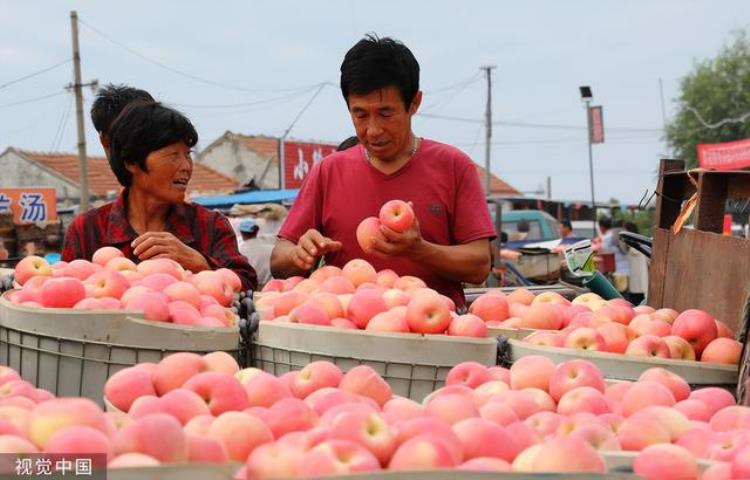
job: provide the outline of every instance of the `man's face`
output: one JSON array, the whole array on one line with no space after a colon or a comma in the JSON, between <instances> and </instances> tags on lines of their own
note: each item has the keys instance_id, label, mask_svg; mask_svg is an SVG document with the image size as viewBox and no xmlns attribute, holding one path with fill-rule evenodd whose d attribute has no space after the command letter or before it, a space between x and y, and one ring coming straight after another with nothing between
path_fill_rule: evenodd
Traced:
<instances>
[{"instance_id":1,"label":"man's face","mask_svg":"<svg viewBox=\"0 0 750 480\"><path fill-rule=\"evenodd\" d=\"M405 106L398 88L394 86L390 86L365 94L350 94L348 100L350 113L357 136L370 155L384 162L396 160L400 154L410 149L412 144L411 119L418 109L422 95L418 92L408 109Z\"/></svg>"},{"instance_id":2,"label":"man's face","mask_svg":"<svg viewBox=\"0 0 750 480\"><path fill-rule=\"evenodd\" d=\"M137 165L128 164L127 168L132 173L132 185L148 192L155 197L166 203L183 203L189 181L192 175L193 165L190 148L182 142L178 142L152 152L146 158L146 172L142 171Z\"/></svg>"}]
</instances>

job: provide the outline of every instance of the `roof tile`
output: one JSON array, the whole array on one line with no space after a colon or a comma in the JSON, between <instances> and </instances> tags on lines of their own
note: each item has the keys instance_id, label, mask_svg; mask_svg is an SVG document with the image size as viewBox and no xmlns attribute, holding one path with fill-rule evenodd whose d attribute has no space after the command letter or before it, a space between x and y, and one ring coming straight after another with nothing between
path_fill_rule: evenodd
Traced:
<instances>
[{"instance_id":1,"label":"roof tile","mask_svg":"<svg viewBox=\"0 0 750 480\"><path fill-rule=\"evenodd\" d=\"M40 164L48 169L53 171L75 185L79 184L80 177L79 160L78 155L65 153L49 153L18 150L19 153L27 158ZM227 192L232 191L240 184L237 180L224 175L205 165L194 163L192 176L188 190L192 192L210 193ZM105 157L89 157L88 166L89 188L92 195L102 197L120 190L120 185L110 168L109 164Z\"/></svg>"}]
</instances>

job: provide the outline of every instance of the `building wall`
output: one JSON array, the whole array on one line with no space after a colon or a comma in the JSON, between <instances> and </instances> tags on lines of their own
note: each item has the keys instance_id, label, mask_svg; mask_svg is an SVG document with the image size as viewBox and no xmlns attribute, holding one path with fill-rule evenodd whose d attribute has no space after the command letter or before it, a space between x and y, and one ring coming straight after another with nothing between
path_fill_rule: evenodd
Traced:
<instances>
[{"instance_id":1,"label":"building wall","mask_svg":"<svg viewBox=\"0 0 750 480\"><path fill-rule=\"evenodd\" d=\"M214 169L223 174L237 179L243 184L254 178L258 186L263 189L279 189L278 168L276 161L271 163L262 181L261 178L269 160L257 154L240 143L228 139L215 145L198 157L198 162Z\"/></svg>"},{"instance_id":2,"label":"building wall","mask_svg":"<svg viewBox=\"0 0 750 480\"><path fill-rule=\"evenodd\" d=\"M7 151L0 156L0 170L2 173L0 176L0 187L52 187L56 189L57 200L58 206L64 206L67 202L77 203L79 195L77 187L37 166L36 164L29 162L19 155L11 151Z\"/></svg>"}]
</instances>

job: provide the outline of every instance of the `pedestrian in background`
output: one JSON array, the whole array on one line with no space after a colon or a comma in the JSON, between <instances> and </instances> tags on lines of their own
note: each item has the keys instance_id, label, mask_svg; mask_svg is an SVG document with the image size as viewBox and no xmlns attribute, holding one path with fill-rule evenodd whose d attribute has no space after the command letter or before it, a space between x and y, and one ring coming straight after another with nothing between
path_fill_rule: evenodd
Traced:
<instances>
[{"instance_id":1,"label":"pedestrian in background","mask_svg":"<svg viewBox=\"0 0 750 480\"><path fill-rule=\"evenodd\" d=\"M648 260L646 256L634 248L628 248L627 257L629 268L628 295L628 300L636 306L642 303L648 290L648 286L649 282L648 278L649 272ZM624 225L624 230L632 233L639 234L637 226L632 222L626 222Z\"/></svg>"},{"instance_id":2,"label":"pedestrian in background","mask_svg":"<svg viewBox=\"0 0 750 480\"><path fill-rule=\"evenodd\" d=\"M270 266L271 254L274 247L273 243L266 242L258 238L259 226L254 219L247 218L240 222L239 228L242 240L239 246L240 253L246 257L248 261L255 270L258 278L258 289L260 289L272 278L270 270Z\"/></svg>"}]
</instances>

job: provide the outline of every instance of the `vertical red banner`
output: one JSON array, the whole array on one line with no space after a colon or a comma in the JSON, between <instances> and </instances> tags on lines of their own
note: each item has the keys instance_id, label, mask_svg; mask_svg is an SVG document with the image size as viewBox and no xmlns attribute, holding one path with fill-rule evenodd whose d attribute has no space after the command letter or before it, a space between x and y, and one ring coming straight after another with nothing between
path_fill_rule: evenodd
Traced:
<instances>
[{"instance_id":1,"label":"vertical red banner","mask_svg":"<svg viewBox=\"0 0 750 480\"><path fill-rule=\"evenodd\" d=\"M318 162L328 155L336 151L336 145L319 143L289 141L284 143L284 184L282 188L289 189L297 189L301 187L302 183L309 173L314 164Z\"/></svg>"},{"instance_id":2,"label":"vertical red banner","mask_svg":"<svg viewBox=\"0 0 750 480\"><path fill-rule=\"evenodd\" d=\"M590 132L589 132L591 143L594 144L604 143L603 110L601 106L594 106L589 108L590 122Z\"/></svg>"}]
</instances>

